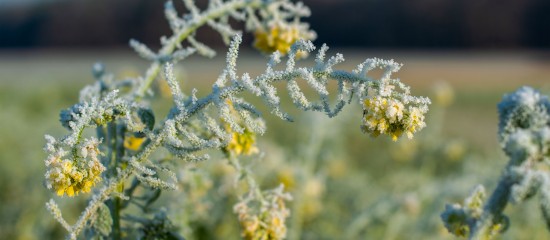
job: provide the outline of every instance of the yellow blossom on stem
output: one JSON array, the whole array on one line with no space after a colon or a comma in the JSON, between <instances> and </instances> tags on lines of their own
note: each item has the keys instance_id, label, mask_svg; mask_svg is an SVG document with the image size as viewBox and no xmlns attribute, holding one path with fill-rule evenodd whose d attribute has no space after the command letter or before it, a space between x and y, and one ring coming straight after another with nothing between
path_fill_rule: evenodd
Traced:
<instances>
[{"instance_id":1,"label":"yellow blossom on stem","mask_svg":"<svg viewBox=\"0 0 550 240\"><path fill-rule=\"evenodd\" d=\"M146 139L144 138L136 137L132 135L124 139L124 147L130 150L137 151L141 146Z\"/></svg>"},{"instance_id":2,"label":"yellow blossom on stem","mask_svg":"<svg viewBox=\"0 0 550 240\"><path fill-rule=\"evenodd\" d=\"M98 160L92 160L86 163L75 165L71 160L59 160L52 163L50 170L46 173L47 187L55 192L58 196L62 196L66 195L72 197L81 193L86 193L91 191L91 187L101 180L101 174L105 169Z\"/></svg>"},{"instance_id":3,"label":"yellow blossom on stem","mask_svg":"<svg viewBox=\"0 0 550 240\"><path fill-rule=\"evenodd\" d=\"M226 130L232 135L230 142L223 149L224 152L233 154L238 155L249 155L257 153L259 151L256 145L256 134L241 123L238 124L245 130L241 133L234 131L227 122L225 125ZM232 114L237 114L235 108L234 110L233 103L229 100L227 100L228 105L229 104Z\"/></svg>"},{"instance_id":4,"label":"yellow blossom on stem","mask_svg":"<svg viewBox=\"0 0 550 240\"><path fill-rule=\"evenodd\" d=\"M399 100L390 96L380 96L376 95L368 98L363 101L364 115L362 128L364 132L368 133L375 138L381 134L385 134L391 137L394 142L405 133L409 139L413 137L413 134L425 126L424 117L424 111L417 107L409 106L408 108Z\"/></svg>"},{"instance_id":5,"label":"yellow blossom on stem","mask_svg":"<svg viewBox=\"0 0 550 240\"><path fill-rule=\"evenodd\" d=\"M290 215L290 213L285 204L285 200L290 200L291 196L287 193L282 192L282 187L269 192L261 199L253 198L241 199L234 207L234 212L237 213L239 222L242 228L241 236L247 240L256 240L260 239L265 240L280 240L286 238L287 229L285 224L286 220Z\"/></svg>"},{"instance_id":6,"label":"yellow blossom on stem","mask_svg":"<svg viewBox=\"0 0 550 240\"><path fill-rule=\"evenodd\" d=\"M255 133L247 129L242 132L244 133L232 132L232 138L228 145L226 146L224 150L231 153L238 155L250 155L258 152L258 148L256 146L256 138Z\"/></svg>"},{"instance_id":7,"label":"yellow blossom on stem","mask_svg":"<svg viewBox=\"0 0 550 240\"><path fill-rule=\"evenodd\" d=\"M105 167L99 161L98 156L100 153L97 147L99 143L96 139L92 139L75 148L77 151L72 155L72 159L63 159L63 155L51 156L47 163L48 170L45 175L47 188L55 192L58 196L62 196L66 195L70 197L76 196L80 193L85 193L90 192L92 187L97 183L101 181L101 174L105 171Z\"/></svg>"}]
</instances>

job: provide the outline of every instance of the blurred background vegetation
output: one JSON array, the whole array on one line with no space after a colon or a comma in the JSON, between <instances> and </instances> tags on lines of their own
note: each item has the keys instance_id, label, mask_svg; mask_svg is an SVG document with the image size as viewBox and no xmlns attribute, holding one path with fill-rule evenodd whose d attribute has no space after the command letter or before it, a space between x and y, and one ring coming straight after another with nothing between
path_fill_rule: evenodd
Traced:
<instances>
[{"instance_id":1,"label":"blurred background vegetation","mask_svg":"<svg viewBox=\"0 0 550 240\"><path fill-rule=\"evenodd\" d=\"M427 119L428 127L412 141L402 139L395 143L383 138L374 139L360 132L362 111L359 106L350 106L338 117L330 119L314 114L294 114L296 123L282 122L265 113L269 132L259 140L266 157L248 160L264 187L274 187L281 181L296 197L290 204L289 236L293 239L453 239L444 229L438 217L447 202L461 201L478 182L494 188L506 160L496 141L497 122L496 105L503 95L523 85L531 85L546 94L550 94L550 73L548 1L440 1L368 0L324 1L310 0L304 2L312 7L313 16L309 20L319 36L317 43L327 42L337 52L343 53L347 61L340 68L349 70L368 57L393 59L405 65L396 76L412 87L414 95L428 95L435 101ZM0 209L0 239L61 239L64 231L45 209L45 201L53 195L43 186L44 164L44 133L61 136L65 131L58 122L59 111L75 103L80 88L92 82L91 65L100 59L117 78L134 77L142 73L148 64L126 48L129 37L155 45L159 36L168 32L162 10L163 1L127 0L120 1L0 0ZM238 224L231 208L235 200L228 187L232 173L221 159L213 159L206 162L186 166L182 173L182 196L170 203L172 217L189 239L238 239ZM196 86L204 96L224 65L224 50L220 47L219 56L212 60L193 56L177 67L180 82L186 93ZM512 226L500 239L546 239L550 237L536 207L527 205L509 207ZM239 72L258 73L264 69L266 58L245 47L239 62ZM86 196L60 201L69 221L81 211ZM169 101L160 98L153 100L161 118ZM210 31L202 31L201 39L213 39L211 45L221 43ZM243 46L252 44L250 35ZM166 203L174 196L167 194Z\"/></svg>"}]
</instances>

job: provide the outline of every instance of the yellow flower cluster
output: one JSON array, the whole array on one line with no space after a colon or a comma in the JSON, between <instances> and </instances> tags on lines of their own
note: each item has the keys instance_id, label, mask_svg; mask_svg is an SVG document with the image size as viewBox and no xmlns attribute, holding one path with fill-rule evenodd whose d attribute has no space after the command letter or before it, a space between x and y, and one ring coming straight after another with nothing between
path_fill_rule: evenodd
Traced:
<instances>
[{"instance_id":1,"label":"yellow flower cluster","mask_svg":"<svg viewBox=\"0 0 550 240\"><path fill-rule=\"evenodd\" d=\"M257 215L250 213L251 209L246 204L246 202L241 202L235 205L235 210L238 214L238 219L242 228L242 237L247 240L277 240L285 238L287 229L285 224L285 220L290 214L289 210L285 207L284 199L280 197L276 199L275 206L266 209Z\"/></svg>"},{"instance_id":2,"label":"yellow flower cluster","mask_svg":"<svg viewBox=\"0 0 550 240\"><path fill-rule=\"evenodd\" d=\"M250 155L258 152L258 148L256 146L256 138L255 133L245 128L244 133L232 132L232 138L228 145L223 149L228 152L232 153L236 155Z\"/></svg>"},{"instance_id":3,"label":"yellow flower cluster","mask_svg":"<svg viewBox=\"0 0 550 240\"><path fill-rule=\"evenodd\" d=\"M248 128L241 122L237 123L244 129L242 133L239 133L232 130L231 125L225 122L225 128L228 132L232 134L231 139L227 146L224 147L223 150L226 154L230 153L236 155L249 155L253 154L258 153L259 150L256 146L256 134ZM230 100L226 100L230 107L231 114L238 116L238 114L234 107L232 102Z\"/></svg>"},{"instance_id":4,"label":"yellow flower cluster","mask_svg":"<svg viewBox=\"0 0 550 240\"><path fill-rule=\"evenodd\" d=\"M277 24L267 30L261 29L257 30L254 35L255 37L254 47L265 53L269 54L278 51L283 55L286 55L290 51L290 47L298 40L301 39L308 40L312 38L311 34L306 30L301 30L298 26ZM298 52L298 55L302 55L306 52Z\"/></svg>"},{"instance_id":5,"label":"yellow flower cluster","mask_svg":"<svg viewBox=\"0 0 550 240\"><path fill-rule=\"evenodd\" d=\"M91 191L91 187L101 180L101 174L105 169L103 165L96 159L93 159L85 163L77 164L70 160L65 160L57 159L52 162L50 170L46 174L47 187L54 190L58 196L64 196L65 194L70 197L77 195L81 192L86 193Z\"/></svg>"},{"instance_id":6,"label":"yellow flower cluster","mask_svg":"<svg viewBox=\"0 0 550 240\"><path fill-rule=\"evenodd\" d=\"M424 117L424 111L417 107L411 106L405 107L403 103L395 98L379 96L374 96L363 100L364 116L362 128L364 132L369 133L374 137L384 134L391 136L392 140L396 141L404 132L410 140L413 136L413 134L421 129L425 126Z\"/></svg>"}]
</instances>

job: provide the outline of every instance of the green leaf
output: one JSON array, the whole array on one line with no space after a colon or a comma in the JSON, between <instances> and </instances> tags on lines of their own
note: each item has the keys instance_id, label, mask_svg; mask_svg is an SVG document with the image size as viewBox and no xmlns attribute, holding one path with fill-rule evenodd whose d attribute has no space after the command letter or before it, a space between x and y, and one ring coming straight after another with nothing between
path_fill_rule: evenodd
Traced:
<instances>
[{"instance_id":1,"label":"green leaf","mask_svg":"<svg viewBox=\"0 0 550 240\"><path fill-rule=\"evenodd\" d=\"M97 216L95 221L94 222L92 227L99 233L103 236L108 236L111 232L111 227L113 222L109 208L105 204L101 204L97 211Z\"/></svg>"},{"instance_id":2,"label":"green leaf","mask_svg":"<svg viewBox=\"0 0 550 240\"><path fill-rule=\"evenodd\" d=\"M155 123L155 118L153 113L151 109L145 108L140 108L138 111L138 116L139 116L141 121L145 124L148 130L153 130Z\"/></svg>"}]
</instances>

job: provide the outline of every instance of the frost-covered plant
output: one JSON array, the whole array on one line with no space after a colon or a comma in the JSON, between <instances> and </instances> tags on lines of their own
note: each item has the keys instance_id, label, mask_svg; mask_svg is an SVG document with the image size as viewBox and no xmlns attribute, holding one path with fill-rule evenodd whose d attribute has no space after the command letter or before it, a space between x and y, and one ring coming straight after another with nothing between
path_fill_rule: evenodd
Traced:
<instances>
[{"instance_id":1,"label":"frost-covered plant","mask_svg":"<svg viewBox=\"0 0 550 240\"><path fill-rule=\"evenodd\" d=\"M246 166L242 166L238 157L257 153L256 135L265 133L265 125L260 113L253 104L241 97L241 93L250 93L264 100L271 113L284 120L291 121L291 116L282 110L279 94L273 83L286 82L288 95L297 108L306 111L320 111L332 118L356 98L364 109L363 130L374 136L385 134L395 140L405 133L409 138L425 126L424 115L428 111L429 98L411 96L408 87L390 76L402 66L390 60L368 59L351 72L334 69L335 65L345 61L341 53L326 59L328 48L325 44L317 51L315 66L298 68L295 61L316 49L311 41L316 35L299 19L309 15L309 10L303 4L282 0L211 0L205 9L199 9L192 0L183 0L188 12L180 17L171 1L165 5L165 15L174 34L161 38L162 47L156 52L135 40L129 42L140 56L152 62L142 78L116 80L101 63L93 66L93 74L97 81L81 90L78 103L60 113L60 123L70 131L66 136L58 138L47 136L46 186L60 197L92 192L87 206L73 225L66 222L53 198L47 204L48 209L69 233L68 238L76 239L84 229L87 238L110 238L181 239L163 208L157 209L153 204L164 190L177 190L176 159L192 162L208 159L210 155L205 150L221 150L228 161L247 182L248 192L234 208L242 227L242 236L249 239L280 239L285 237L285 220L290 214L284 203L291 198L282 188L264 191L255 182ZM212 86L211 93L199 98L195 89L188 95L183 92L174 76L174 64L181 62L194 52L211 58L216 52L195 38L195 32L206 24L218 32L229 46L226 66ZM255 45L260 51L272 53L266 69L261 75L253 77L246 73L237 75L237 60L242 34L228 23L230 19L245 22L246 31L255 33ZM153 111L149 101L153 94L150 87L161 71L170 89L174 105L162 121ZM303 80L318 96L318 100L309 100L298 84L298 80ZM328 81L337 82L336 105L330 106ZM378 80L366 75L374 69L380 69L384 72ZM284 59L286 64L278 67Z\"/></svg>"},{"instance_id":2,"label":"frost-covered plant","mask_svg":"<svg viewBox=\"0 0 550 240\"><path fill-rule=\"evenodd\" d=\"M487 200L483 186L476 187L472 194L465 200L463 205L458 204L448 205L441 216L446 228L456 236L467 236L471 239L490 239L508 228L509 218L502 213L509 202L517 204L529 199L538 193L540 198L540 207L543 218L550 230L550 176L548 171L550 162L550 102L548 98L530 87L522 87L513 93L505 96L498 106L499 116L499 141L503 150L510 159L496 188Z\"/></svg>"}]
</instances>

